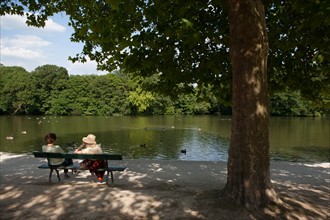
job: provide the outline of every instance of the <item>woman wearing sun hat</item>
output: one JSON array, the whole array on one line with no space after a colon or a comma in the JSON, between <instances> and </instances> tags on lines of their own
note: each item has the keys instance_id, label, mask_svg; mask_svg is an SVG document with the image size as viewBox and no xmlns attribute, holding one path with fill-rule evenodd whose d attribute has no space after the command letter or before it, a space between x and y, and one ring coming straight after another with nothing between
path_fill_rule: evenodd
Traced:
<instances>
[{"instance_id":1,"label":"woman wearing sun hat","mask_svg":"<svg viewBox=\"0 0 330 220\"><path fill-rule=\"evenodd\" d=\"M102 154L102 150L100 144L96 144L96 136L92 134L90 134L86 137L82 138L82 145L75 150L75 153L80 154ZM93 177L94 173L99 178L97 179L102 182L105 171L98 171L98 169L103 168L105 168L106 164L106 160L93 160L85 159L82 163L87 165L87 167L90 171Z\"/></svg>"},{"instance_id":2,"label":"woman wearing sun hat","mask_svg":"<svg viewBox=\"0 0 330 220\"><path fill-rule=\"evenodd\" d=\"M83 143L75 150L75 153L88 154L101 154L102 152L101 146L100 145L96 143L96 136L92 134L90 134L86 136L88 137L83 137L82 140Z\"/></svg>"}]
</instances>

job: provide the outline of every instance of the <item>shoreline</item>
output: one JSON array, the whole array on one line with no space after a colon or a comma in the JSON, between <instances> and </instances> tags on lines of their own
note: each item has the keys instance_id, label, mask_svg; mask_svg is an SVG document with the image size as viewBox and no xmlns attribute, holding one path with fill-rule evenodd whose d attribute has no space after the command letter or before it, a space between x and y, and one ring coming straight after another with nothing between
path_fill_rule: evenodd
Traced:
<instances>
[{"instance_id":1,"label":"shoreline","mask_svg":"<svg viewBox=\"0 0 330 220\"><path fill-rule=\"evenodd\" d=\"M76 217L83 219L200 219L254 219L256 215L236 206L228 206L221 201L219 194L226 182L227 169L226 162L214 161L185 161L173 160L125 159L121 161L114 161L112 165L124 165L128 168L123 172L114 172L114 183L108 185L92 183L88 171L73 175L68 179L61 178L61 182L57 181L55 174L53 174L52 183L48 183L48 177L49 171L37 168L44 160L35 158L31 155L0 152L1 191L1 219L62 219ZM282 200L286 205L279 210L270 211L276 220L276 215L291 219L330 219L330 163L271 162L270 172L272 184ZM291 212L282 211L286 209Z\"/></svg>"}]
</instances>

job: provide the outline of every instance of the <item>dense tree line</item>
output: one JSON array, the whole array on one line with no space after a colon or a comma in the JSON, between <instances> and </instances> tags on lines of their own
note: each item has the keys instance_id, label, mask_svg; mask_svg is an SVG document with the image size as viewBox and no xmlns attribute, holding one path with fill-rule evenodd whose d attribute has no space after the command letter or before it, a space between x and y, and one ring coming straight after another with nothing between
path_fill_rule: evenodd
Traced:
<instances>
[{"instance_id":1,"label":"dense tree line","mask_svg":"<svg viewBox=\"0 0 330 220\"><path fill-rule=\"evenodd\" d=\"M198 95L198 91L188 94L183 94L174 99L164 96L142 89L143 84L153 79L138 80L131 77L127 74L119 72L99 76L95 75L74 75L70 76L65 68L52 65L43 65L30 72L21 67L0 67L0 82L1 86L0 91L1 98L0 103L0 114L36 114L59 115L125 115L148 114L164 115L165 114L206 114L219 112L218 103L214 95L210 94Z\"/></svg>"},{"instance_id":2,"label":"dense tree line","mask_svg":"<svg viewBox=\"0 0 330 220\"><path fill-rule=\"evenodd\" d=\"M0 66L0 114L21 115L41 114L52 115L133 115L139 114L160 115L189 114L231 114L231 110L230 103L216 97L211 87L196 87L194 91L181 94L176 97L165 96L145 89L146 85L152 85L157 79L150 77L145 79L133 77L120 71L99 76L95 75L69 75L65 68L52 65L45 65L36 68L34 71L30 72L21 67L12 67ZM271 114L278 116L309 116L325 114L324 107L320 108L317 104L302 98L299 91L282 90L272 95L271 100Z\"/></svg>"}]
</instances>

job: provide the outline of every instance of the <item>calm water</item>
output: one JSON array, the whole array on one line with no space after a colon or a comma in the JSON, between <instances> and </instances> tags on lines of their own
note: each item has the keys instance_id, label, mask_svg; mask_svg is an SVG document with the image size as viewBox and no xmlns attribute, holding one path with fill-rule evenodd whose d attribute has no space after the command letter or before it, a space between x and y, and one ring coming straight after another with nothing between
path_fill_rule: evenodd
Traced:
<instances>
[{"instance_id":1,"label":"calm water","mask_svg":"<svg viewBox=\"0 0 330 220\"><path fill-rule=\"evenodd\" d=\"M35 150L40 150L43 143L43 138L46 133L51 131L58 135L57 143L66 150L70 150L68 143L75 142L77 146L81 143L81 139L89 133L97 135L97 142L101 144L105 152L121 154L128 158L168 159L191 160L226 161L229 143L231 118L220 116L161 116L139 117L72 117L0 116L0 151L19 153L29 153ZM270 136L271 160L315 162L330 162L330 118L283 118L271 118ZM8 141L8 135L14 138ZM185 148L187 153L180 153Z\"/></svg>"}]
</instances>

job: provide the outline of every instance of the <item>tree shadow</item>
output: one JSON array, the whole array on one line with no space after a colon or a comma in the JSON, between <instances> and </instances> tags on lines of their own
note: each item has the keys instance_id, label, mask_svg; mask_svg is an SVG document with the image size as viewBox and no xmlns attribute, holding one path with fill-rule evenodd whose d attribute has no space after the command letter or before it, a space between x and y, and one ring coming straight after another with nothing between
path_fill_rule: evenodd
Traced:
<instances>
[{"instance_id":1,"label":"tree shadow","mask_svg":"<svg viewBox=\"0 0 330 220\"><path fill-rule=\"evenodd\" d=\"M219 207L220 201L219 192L225 177L225 167L214 162L205 162L198 164L193 162L173 161L154 161L150 160L142 161L138 160L122 161L122 165L129 165L127 171L120 173L115 173L115 183L110 185L91 183L88 172L76 175L72 174L70 178L59 182L53 174L53 182L48 183L48 170L41 170L36 167L44 161L29 155L14 155L10 157L2 158L1 163L1 219L66 219L70 218L89 219L213 219L225 212L229 216L233 216L237 219L244 219L244 211L237 207ZM195 178L196 172L202 173L199 177ZM185 168L194 166L193 171ZM227 217L223 219L233 219ZM200 187L196 188L197 183Z\"/></svg>"},{"instance_id":2,"label":"tree shadow","mask_svg":"<svg viewBox=\"0 0 330 220\"><path fill-rule=\"evenodd\" d=\"M283 203L270 205L256 212L250 212L232 203L221 199L220 192L226 181L226 163L218 162L175 161L165 160L161 161L149 160L134 160L114 161L114 165L125 165L129 168L124 172L115 172L115 183L109 185L92 183L88 173L72 174L71 178L58 182L54 174L52 183L48 183L48 170L41 170L36 167L44 160L34 158L30 155L13 155L4 157L1 153L1 189L1 219L69 219L73 218L86 219L244 219L329 219L329 166L288 163L276 163L271 169L273 184Z\"/></svg>"},{"instance_id":3,"label":"tree shadow","mask_svg":"<svg viewBox=\"0 0 330 220\"><path fill-rule=\"evenodd\" d=\"M256 211L255 216L270 219L330 219L330 182L329 163L310 164L281 162L276 164L271 170L272 176L272 183L280 199L275 204L271 204L265 207L262 211L262 213Z\"/></svg>"}]
</instances>

